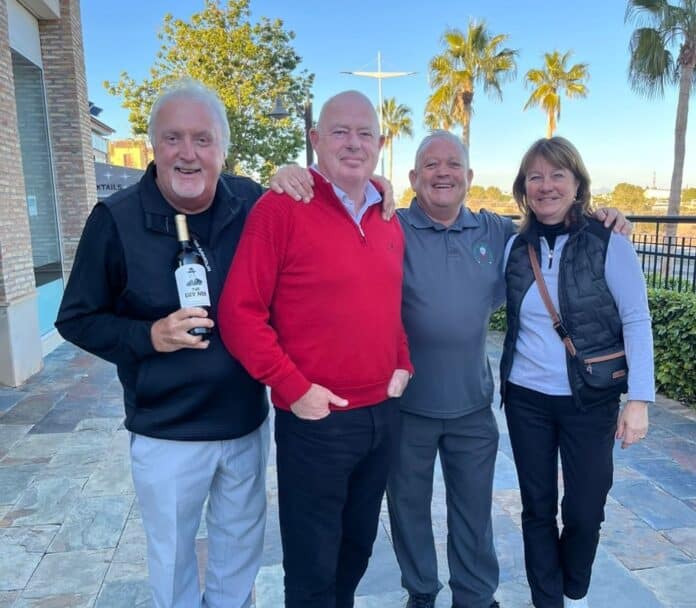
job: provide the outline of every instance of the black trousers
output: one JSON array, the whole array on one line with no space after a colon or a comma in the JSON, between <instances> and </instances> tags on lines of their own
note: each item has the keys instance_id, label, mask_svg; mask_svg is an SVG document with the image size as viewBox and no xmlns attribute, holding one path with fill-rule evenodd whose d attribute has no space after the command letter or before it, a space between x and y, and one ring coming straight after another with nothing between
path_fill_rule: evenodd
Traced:
<instances>
[{"instance_id":1,"label":"black trousers","mask_svg":"<svg viewBox=\"0 0 696 608\"><path fill-rule=\"evenodd\" d=\"M286 608L352 608L357 586L367 567L377 532L381 504L398 429L398 403L394 400L388 400L374 406L333 413L319 421L302 420L290 412L277 410L275 422L280 530L282 543Z\"/></svg>"},{"instance_id":2,"label":"black trousers","mask_svg":"<svg viewBox=\"0 0 696 608\"><path fill-rule=\"evenodd\" d=\"M563 608L563 595L573 599L583 598L587 593L607 496L612 484L613 472L612 454L619 405L617 400L582 412L574 405L571 397L551 396L508 383L505 411L519 482L523 509L522 522L526 569L534 606L538 608ZM563 528L560 536L556 520L558 497L558 457L560 451L564 490L561 507Z\"/></svg>"}]
</instances>

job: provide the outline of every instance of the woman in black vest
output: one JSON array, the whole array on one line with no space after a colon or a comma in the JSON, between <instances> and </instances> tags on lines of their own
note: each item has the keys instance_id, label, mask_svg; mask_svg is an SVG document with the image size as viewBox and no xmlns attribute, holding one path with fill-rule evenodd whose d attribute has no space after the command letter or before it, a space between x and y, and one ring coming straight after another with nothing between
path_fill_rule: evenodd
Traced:
<instances>
[{"instance_id":1,"label":"woman in black vest","mask_svg":"<svg viewBox=\"0 0 696 608\"><path fill-rule=\"evenodd\" d=\"M626 447L644 438L648 427L647 402L655 400L651 326L645 284L635 251L625 237L613 233L590 217L590 177L579 154L571 143L560 137L536 141L524 156L512 190L523 216L520 234L507 242L506 265L508 327L501 365L501 390L520 486L523 507L522 520L527 575L535 608L586 607L588 587L607 495L612 484L613 468L612 452L615 437ZM558 497L558 456L560 452L564 486L562 505L563 530L560 535L556 521ZM628 391L628 402L620 412L619 396Z\"/></svg>"}]
</instances>

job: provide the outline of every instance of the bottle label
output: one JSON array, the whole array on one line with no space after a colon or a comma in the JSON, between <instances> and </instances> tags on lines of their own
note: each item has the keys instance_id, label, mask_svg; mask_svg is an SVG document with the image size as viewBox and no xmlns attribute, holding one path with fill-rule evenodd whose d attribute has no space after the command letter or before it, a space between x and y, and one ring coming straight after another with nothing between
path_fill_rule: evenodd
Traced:
<instances>
[{"instance_id":1,"label":"bottle label","mask_svg":"<svg viewBox=\"0 0 696 608\"><path fill-rule=\"evenodd\" d=\"M187 264L179 267L175 270L175 275L180 304L182 308L191 307L201 307L210 306L210 301L205 267L199 264Z\"/></svg>"}]
</instances>

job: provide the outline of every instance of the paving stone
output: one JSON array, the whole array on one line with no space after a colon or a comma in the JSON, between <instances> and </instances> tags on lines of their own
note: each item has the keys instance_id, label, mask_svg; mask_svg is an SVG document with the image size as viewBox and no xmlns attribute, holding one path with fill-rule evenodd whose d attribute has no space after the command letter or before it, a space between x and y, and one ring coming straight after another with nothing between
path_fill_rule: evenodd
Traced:
<instances>
[{"instance_id":1,"label":"paving stone","mask_svg":"<svg viewBox=\"0 0 696 608\"><path fill-rule=\"evenodd\" d=\"M27 488L13 507L8 511L0 522L0 527L13 526L21 526L41 524L59 524L63 522L66 513L79 499L81 484L71 479L54 478L54 479L37 480L34 484Z\"/></svg>"},{"instance_id":2,"label":"paving stone","mask_svg":"<svg viewBox=\"0 0 696 608\"><path fill-rule=\"evenodd\" d=\"M641 584L630 571L600 545L598 549L592 571L592 580L588 594L588 602L590 606L618 608L665 608L649 588ZM676 568L681 566L670 566Z\"/></svg>"},{"instance_id":3,"label":"paving stone","mask_svg":"<svg viewBox=\"0 0 696 608\"><path fill-rule=\"evenodd\" d=\"M608 505L605 510L606 520L602 526L601 541L602 547L607 550L618 559L630 570L634 570L664 566L671 564L680 564L690 562L691 558L662 535L622 506Z\"/></svg>"},{"instance_id":4,"label":"paving stone","mask_svg":"<svg viewBox=\"0 0 696 608\"><path fill-rule=\"evenodd\" d=\"M8 410L13 407L16 403L25 397L25 394L21 393L18 391L11 391L8 389L2 389L0 392L0 413L4 412Z\"/></svg>"},{"instance_id":5,"label":"paving stone","mask_svg":"<svg viewBox=\"0 0 696 608\"><path fill-rule=\"evenodd\" d=\"M108 433L111 433L119 428L120 420L109 417L96 417L92 418L85 418L79 421L74 430L78 432L85 431L96 431Z\"/></svg>"},{"instance_id":6,"label":"paving stone","mask_svg":"<svg viewBox=\"0 0 696 608\"><path fill-rule=\"evenodd\" d=\"M82 498L68 513L60 529L49 548L49 552L62 552L89 549L101 549L115 547L120 539L133 498L133 495L120 496L90 497Z\"/></svg>"},{"instance_id":7,"label":"paving stone","mask_svg":"<svg viewBox=\"0 0 696 608\"><path fill-rule=\"evenodd\" d=\"M401 589L400 573L392 545L381 523L378 527L377 537L373 548L373 552L368 565L367 571L360 582L356 591L357 595L371 595Z\"/></svg>"},{"instance_id":8,"label":"paving stone","mask_svg":"<svg viewBox=\"0 0 696 608\"><path fill-rule=\"evenodd\" d=\"M16 465L14 466L4 466L0 467L0 505L13 505L22 493L27 489L39 468L38 465Z\"/></svg>"},{"instance_id":9,"label":"paving stone","mask_svg":"<svg viewBox=\"0 0 696 608\"><path fill-rule=\"evenodd\" d=\"M92 608L97 594L79 593L69 593L52 594L48 594L33 598L26 597L23 593L11 608Z\"/></svg>"},{"instance_id":10,"label":"paving stone","mask_svg":"<svg viewBox=\"0 0 696 608\"><path fill-rule=\"evenodd\" d=\"M18 440L25 436L27 432L31 429L31 425L4 425L2 422L2 418L0 418L0 461L9 452Z\"/></svg>"},{"instance_id":11,"label":"paving stone","mask_svg":"<svg viewBox=\"0 0 696 608\"><path fill-rule=\"evenodd\" d=\"M70 434L66 433L47 435L34 435L28 433L14 444L12 448L0 462L0 467L18 464L39 464L48 463L64 444L71 440Z\"/></svg>"},{"instance_id":12,"label":"paving stone","mask_svg":"<svg viewBox=\"0 0 696 608\"><path fill-rule=\"evenodd\" d=\"M384 593L380 593L369 596L356 596L354 604L355 608L403 608L405 602L407 598L407 595L403 590Z\"/></svg>"},{"instance_id":13,"label":"paving stone","mask_svg":"<svg viewBox=\"0 0 696 608\"><path fill-rule=\"evenodd\" d=\"M694 592L694 581L696 577L696 564L689 564L644 570L635 573L636 578L640 581L666 606L673 608L696 608L696 596ZM642 608L643 604L633 604Z\"/></svg>"},{"instance_id":14,"label":"paving stone","mask_svg":"<svg viewBox=\"0 0 696 608\"><path fill-rule=\"evenodd\" d=\"M147 580L129 580L108 582L104 584L95 604L95 608L149 608L153 607L150 591Z\"/></svg>"},{"instance_id":15,"label":"paving stone","mask_svg":"<svg viewBox=\"0 0 696 608\"><path fill-rule=\"evenodd\" d=\"M98 550L96 551L77 551L65 553L48 554L44 556L21 596L25 600L34 600L51 596L73 596L80 601L88 600L93 602L96 597L108 568L113 550Z\"/></svg>"},{"instance_id":16,"label":"paving stone","mask_svg":"<svg viewBox=\"0 0 696 608\"><path fill-rule=\"evenodd\" d=\"M516 489L519 487L516 469L513 460L505 454L498 452L496 460L494 482L494 491L505 489Z\"/></svg>"},{"instance_id":17,"label":"paving stone","mask_svg":"<svg viewBox=\"0 0 696 608\"><path fill-rule=\"evenodd\" d=\"M662 533L667 539L685 553L693 558L696 558L696 527L692 527L688 528L679 528L668 530L663 530Z\"/></svg>"},{"instance_id":18,"label":"paving stone","mask_svg":"<svg viewBox=\"0 0 696 608\"><path fill-rule=\"evenodd\" d=\"M689 508L686 504L657 487L649 481L638 480L616 482L612 489L612 496L618 500L627 508L655 529L659 530L683 527L696 527L696 510Z\"/></svg>"},{"instance_id":19,"label":"paving stone","mask_svg":"<svg viewBox=\"0 0 696 608\"><path fill-rule=\"evenodd\" d=\"M16 403L12 408L5 412L0 420L3 425L11 425L15 424L26 425L26 424L33 425L39 422L55 405L59 401L64 397L64 393L49 392L44 394L28 395Z\"/></svg>"},{"instance_id":20,"label":"paving stone","mask_svg":"<svg viewBox=\"0 0 696 608\"><path fill-rule=\"evenodd\" d=\"M0 528L0 541L3 545L12 544L23 547L27 552L34 553L45 553L60 527L59 525L38 525L40 526Z\"/></svg>"},{"instance_id":21,"label":"paving stone","mask_svg":"<svg viewBox=\"0 0 696 608\"><path fill-rule=\"evenodd\" d=\"M11 608L14 604L15 600L19 594L17 591L7 592L0 591L0 608Z\"/></svg>"},{"instance_id":22,"label":"paving stone","mask_svg":"<svg viewBox=\"0 0 696 608\"><path fill-rule=\"evenodd\" d=\"M283 578L283 567L279 564L277 565L262 567L257 576L255 584L255 602L256 608L277 608L284 605Z\"/></svg>"},{"instance_id":23,"label":"paving stone","mask_svg":"<svg viewBox=\"0 0 696 608\"><path fill-rule=\"evenodd\" d=\"M696 438L691 441L686 441L682 436L674 435L676 436L664 440L662 443L663 452L678 464L687 470L696 471L696 442ZM690 426L696 427L696 423L690 423Z\"/></svg>"},{"instance_id":24,"label":"paving stone","mask_svg":"<svg viewBox=\"0 0 696 608\"><path fill-rule=\"evenodd\" d=\"M677 498L696 498L696 473L688 470L682 467L671 460L665 459L655 459L650 461L639 461L634 464L634 468L652 480L658 485Z\"/></svg>"},{"instance_id":25,"label":"paving stone","mask_svg":"<svg viewBox=\"0 0 696 608\"><path fill-rule=\"evenodd\" d=\"M141 566L146 563L147 555L147 547L145 534L141 520L133 519L127 519L124 529L113 557L113 563L140 564Z\"/></svg>"},{"instance_id":26,"label":"paving stone","mask_svg":"<svg viewBox=\"0 0 696 608\"><path fill-rule=\"evenodd\" d=\"M501 582L495 594L496 598L503 608L525 608L532 607L530 590L526 581L523 577L518 577L512 580Z\"/></svg>"},{"instance_id":27,"label":"paving stone","mask_svg":"<svg viewBox=\"0 0 696 608\"><path fill-rule=\"evenodd\" d=\"M26 548L20 545L7 542L3 540L2 547L0 554L0 591L5 591L22 590L26 585L42 558L42 554L29 552Z\"/></svg>"}]
</instances>

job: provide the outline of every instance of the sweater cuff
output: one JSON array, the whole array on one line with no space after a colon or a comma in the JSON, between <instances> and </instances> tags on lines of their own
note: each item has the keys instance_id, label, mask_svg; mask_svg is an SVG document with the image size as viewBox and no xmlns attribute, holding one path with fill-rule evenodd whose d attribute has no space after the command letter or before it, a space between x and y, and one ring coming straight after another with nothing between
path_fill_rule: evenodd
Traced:
<instances>
[{"instance_id":1,"label":"sweater cuff","mask_svg":"<svg viewBox=\"0 0 696 608\"><path fill-rule=\"evenodd\" d=\"M153 355L157 352L154 347L151 336L151 328L154 323L151 321L133 321L130 327L128 344L135 359L139 360Z\"/></svg>"},{"instance_id":2,"label":"sweater cuff","mask_svg":"<svg viewBox=\"0 0 696 608\"><path fill-rule=\"evenodd\" d=\"M283 403L289 407L304 395L311 387L312 383L308 381L300 371L295 369L292 373L285 377L282 381L271 387Z\"/></svg>"}]
</instances>

